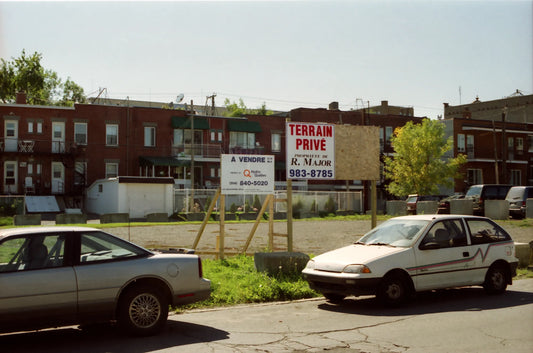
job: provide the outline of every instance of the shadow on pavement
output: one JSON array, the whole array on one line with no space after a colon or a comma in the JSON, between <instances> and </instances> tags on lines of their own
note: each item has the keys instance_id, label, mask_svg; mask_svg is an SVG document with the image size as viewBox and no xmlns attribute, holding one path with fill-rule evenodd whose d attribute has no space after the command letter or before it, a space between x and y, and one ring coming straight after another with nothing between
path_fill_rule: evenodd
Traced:
<instances>
[{"instance_id":1,"label":"shadow on pavement","mask_svg":"<svg viewBox=\"0 0 533 353\"><path fill-rule=\"evenodd\" d=\"M513 307L530 304L533 303L533 293L509 290L501 295L487 295L482 288L465 287L467 288L456 288L417 293L405 306L394 308L386 308L373 297L363 297L359 298L351 297L346 298L341 304L322 303L318 305L319 309L336 312L372 316L397 316L412 315L458 311L482 311Z\"/></svg>"},{"instance_id":2,"label":"shadow on pavement","mask_svg":"<svg viewBox=\"0 0 533 353\"><path fill-rule=\"evenodd\" d=\"M23 353L45 353L49 352L60 353L66 352L87 353L122 352L126 353L148 352L197 343L213 342L228 338L228 332L201 325L169 320L165 330L159 335L148 337L133 337L124 335L113 325L99 325L87 330L82 330L72 327L12 334L0 335L0 351L4 353L18 352Z\"/></svg>"}]
</instances>

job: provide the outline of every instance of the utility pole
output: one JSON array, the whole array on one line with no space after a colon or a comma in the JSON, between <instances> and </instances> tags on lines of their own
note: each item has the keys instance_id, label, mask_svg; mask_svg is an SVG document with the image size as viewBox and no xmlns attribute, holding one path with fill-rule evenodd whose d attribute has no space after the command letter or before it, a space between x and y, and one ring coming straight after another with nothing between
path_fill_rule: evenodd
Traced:
<instances>
[{"instance_id":1,"label":"utility pole","mask_svg":"<svg viewBox=\"0 0 533 353\"><path fill-rule=\"evenodd\" d=\"M508 109L507 104L502 110L502 183L506 184L508 183L507 168L507 151L506 130L506 117Z\"/></svg>"},{"instance_id":2,"label":"utility pole","mask_svg":"<svg viewBox=\"0 0 533 353\"><path fill-rule=\"evenodd\" d=\"M215 116L216 114L215 101L216 93L214 93L210 96L207 96L206 99L206 103L205 107L206 115ZM208 102L210 98L211 100L211 107L208 114Z\"/></svg>"},{"instance_id":3,"label":"utility pole","mask_svg":"<svg viewBox=\"0 0 533 353\"><path fill-rule=\"evenodd\" d=\"M191 115L190 113L191 123L191 196L192 200L191 207L191 211L194 212L195 198L194 199L195 179L194 170L195 166L194 159L195 152L194 137L194 107L193 100L191 100Z\"/></svg>"}]
</instances>

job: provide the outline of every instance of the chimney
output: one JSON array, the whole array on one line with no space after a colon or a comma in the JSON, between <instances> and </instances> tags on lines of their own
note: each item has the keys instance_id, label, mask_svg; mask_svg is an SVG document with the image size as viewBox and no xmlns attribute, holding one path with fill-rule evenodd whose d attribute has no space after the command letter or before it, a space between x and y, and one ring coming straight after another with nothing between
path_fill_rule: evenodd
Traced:
<instances>
[{"instance_id":1,"label":"chimney","mask_svg":"<svg viewBox=\"0 0 533 353\"><path fill-rule=\"evenodd\" d=\"M16 104L27 104L27 96L25 92L23 91L21 91L16 93Z\"/></svg>"},{"instance_id":2,"label":"chimney","mask_svg":"<svg viewBox=\"0 0 533 353\"><path fill-rule=\"evenodd\" d=\"M329 108L327 109L332 110L339 110L339 103L337 102L332 102L329 104Z\"/></svg>"}]
</instances>

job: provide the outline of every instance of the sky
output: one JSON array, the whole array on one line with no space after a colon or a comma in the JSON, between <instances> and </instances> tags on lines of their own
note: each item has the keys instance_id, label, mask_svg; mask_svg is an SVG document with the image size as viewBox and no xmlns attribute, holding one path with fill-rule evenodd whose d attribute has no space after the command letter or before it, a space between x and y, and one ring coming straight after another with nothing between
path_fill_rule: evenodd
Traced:
<instances>
[{"instance_id":1,"label":"sky","mask_svg":"<svg viewBox=\"0 0 533 353\"><path fill-rule=\"evenodd\" d=\"M415 115L433 118L443 114L443 103L454 105L471 103L478 97L483 101L503 98L519 90L524 94L533 94L533 1L517 0L493 1L424 0L234 1L90 1L0 1L0 57L8 61L20 56L23 51L41 53L43 68L55 71L64 81L69 77L94 98L104 87L107 98L171 102L180 94L184 94L184 102L205 105L208 96L216 93L215 104L222 107L226 98L235 103L241 98L248 108L259 108L263 103L271 110L288 110L300 107L327 108L330 102L338 102L341 111L378 105L384 100L394 105L414 108Z\"/></svg>"}]
</instances>

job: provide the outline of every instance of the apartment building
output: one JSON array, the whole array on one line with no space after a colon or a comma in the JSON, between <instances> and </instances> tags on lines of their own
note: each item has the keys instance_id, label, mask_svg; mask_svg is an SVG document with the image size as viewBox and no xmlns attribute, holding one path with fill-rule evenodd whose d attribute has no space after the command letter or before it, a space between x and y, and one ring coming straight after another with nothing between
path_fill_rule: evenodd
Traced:
<instances>
[{"instance_id":1,"label":"apartment building","mask_svg":"<svg viewBox=\"0 0 533 353\"><path fill-rule=\"evenodd\" d=\"M23 194L81 196L86 188L99 179L121 176L152 177L173 177L177 188L191 188L193 182L195 188L217 188L220 183L220 154L273 154L276 158L276 187L283 189L286 183L285 166L285 124L288 119L301 122L321 122L337 124L366 125L379 126L381 150L384 155L394 152L389 142L395 128L402 126L408 121L420 122L422 118L403 115L368 114L364 111L341 111L337 109L315 109L299 108L289 112L266 116L251 115L241 118L201 115L184 110L125 105L78 104L71 108L27 105L22 99L15 104L0 104L0 116L3 128L0 132L0 193L5 194ZM298 187L310 190L365 190L364 182L355 180L330 182L317 180L300 182Z\"/></svg>"},{"instance_id":2,"label":"apartment building","mask_svg":"<svg viewBox=\"0 0 533 353\"><path fill-rule=\"evenodd\" d=\"M461 153L467 155L467 162L462 170L464 178L455 182L455 192L465 192L472 184L493 183L519 185L533 185L533 95L523 95L518 91L512 95L501 99L483 102L477 98L473 103L455 106L444 103L444 122L447 128L447 134L454 137L454 145L453 156Z\"/></svg>"}]
</instances>

